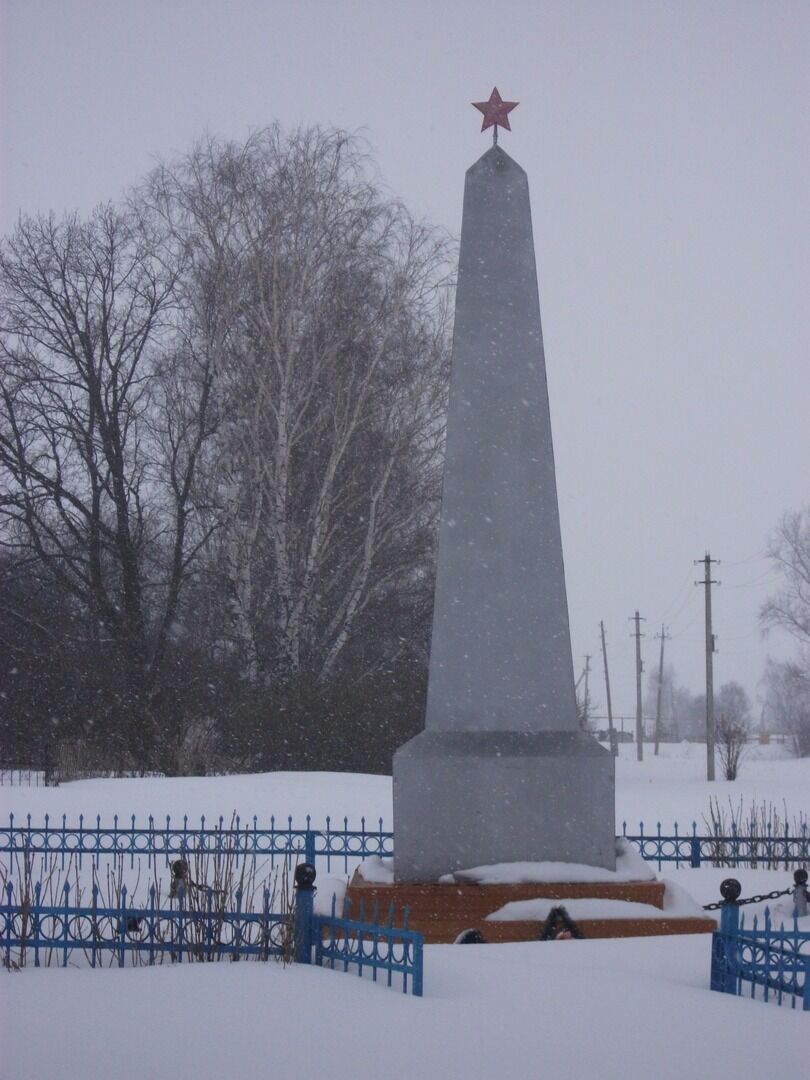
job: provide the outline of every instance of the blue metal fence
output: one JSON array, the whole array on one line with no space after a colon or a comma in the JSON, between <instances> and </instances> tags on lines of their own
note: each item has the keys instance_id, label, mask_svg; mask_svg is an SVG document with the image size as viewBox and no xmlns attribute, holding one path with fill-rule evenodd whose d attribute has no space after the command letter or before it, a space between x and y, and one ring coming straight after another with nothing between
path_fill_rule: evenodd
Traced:
<instances>
[{"instance_id":1,"label":"blue metal fence","mask_svg":"<svg viewBox=\"0 0 810 1080\"><path fill-rule=\"evenodd\" d=\"M328 816L324 828L314 828L308 815L303 827L295 826L290 816L283 825L271 817L268 827L260 826L256 817L244 822L238 816L228 823L221 817L212 824L203 817L196 826L185 815L181 821L147 819L147 823L137 823L135 815L125 819L115 816L111 824L79 815L78 823L68 823L66 815L55 823L47 814L41 824L33 823L29 814L22 823L10 814L8 826L0 826L0 854L25 853L46 856L51 864L58 860L62 868L72 856L81 868L83 860L114 856L127 859L133 867L136 859L145 858L150 869L156 859L168 860L179 855L227 855L267 859L273 868L277 860L304 859L348 874L350 864L373 855L392 857L394 853L394 833L384 828L382 819L370 827L362 817L359 828L350 826L347 817L337 827ZM810 833L804 824L798 834L778 834L769 829L758 835L739 833L733 826L730 835L698 835L696 822L690 832L680 833L677 822L670 833L664 833L659 822L651 833L640 822L637 833L629 833L624 822L621 836L636 847L644 859L662 868L664 863L694 867L743 865L786 869L810 861Z\"/></svg>"},{"instance_id":2,"label":"blue metal fence","mask_svg":"<svg viewBox=\"0 0 810 1080\"><path fill-rule=\"evenodd\" d=\"M712 936L711 989L728 994L758 998L810 1012L810 931L799 930L798 917L794 914L791 927L786 930L783 922L777 930L772 924L770 911L766 909L763 924L755 917L751 928L746 928L738 904L731 902L722 905L720 927Z\"/></svg>"},{"instance_id":3,"label":"blue metal fence","mask_svg":"<svg viewBox=\"0 0 810 1080\"><path fill-rule=\"evenodd\" d=\"M41 884L35 884L31 898L15 898L13 883L6 884L0 912L2 923L0 942L7 967L26 962L26 954L32 954L34 966L49 966L54 958L65 968L72 953L80 952L91 967L115 964L162 963L167 956L173 962L250 958L265 959L284 956L290 931L290 916L270 911L271 891L263 890L260 911L242 911L243 892L238 888L227 910L216 901L212 890L207 890L197 904L181 894L165 908L154 886L150 888L147 906L134 906L124 885L120 888L115 906L104 906L98 885L92 887L90 905L77 903L69 882L62 886L60 904L42 902Z\"/></svg>"},{"instance_id":4,"label":"blue metal fence","mask_svg":"<svg viewBox=\"0 0 810 1080\"><path fill-rule=\"evenodd\" d=\"M356 919L352 919L345 909L342 917L336 916L334 897L331 916L315 916L313 921L315 938L315 964L341 969L346 973L351 966L361 977L365 969L370 969L374 982L382 974L390 987L395 976L401 977L403 992L407 992L409 985L414 996L423 996L423 935L408 929L408 909L404 911L403 928L394 928L394 906L389 907L387 922L380 923L378 905L374 907L371 924L366 921L362 901Z\"/></svg>"},{"instance_id":5,"label":"blue metal fence","mask_svg":"<svg viewBox=\"0 0 810 1080\"><path fill-rule=\"evenodd\" d=\"M61 903L42 902L42 884L35 884L30 895L16 897L13 883L4 885L0 907L0 954L7 969L23 967L33 958L34 967L49 966L54 962L65 967L77 951L89 966L116 966L229 960L283 958L310 965L326 966L371 972L374 982L382 972L389 987L399 977L404 991L421 997L423 982L423 936L408 929L408 911L404 910L404 927L395 927L393 906L386 923L381 923L376 907L371 922L365 921L362 909L354 920L346 909L342 917L336 916L334 897L331 916L315 915L313 909L315 867L305 862L296 868L295 906L288 912L271 912L273 897L268 889L263 890L259 911L244 910L241 888L226 902L209 889L194 897L183 885L166 907L153 885L147 906L134 906L125 885L118 891L116 904L104 907L97 884L92 887L90 904L84 906L68 882L61 888Z\"/></svg>"},{"instance_id":6,"label":"blue metal fence","mask_svg":"<svg viewBox=\"0 0 810 1080\"><path fill-rule=\"evenodd\" d=\"M622 836L634 845L645 860L657 863L658 869L666 862L697 868L703 865L732 867L742 865L769 869L788 868L810 861L810 834L806 823L802 824L799 834L777 833L769 825L764 832L750 833L740 832L733 823L730 834L697 834L697 824L693 822L690 832L681 833L676 822L669 834L663 833L661 823L657 823L654 832L645 831L644 823L640 821L637 834L627 832L627 823L623 821Z\"/></svg>"},{"instance_id":7,"label":"blue metal fence","mask_svg":"<svg viewBox=\"0 0 810 1080\"><path fill-rule=\"evenodd\" d=\"M382 818L376 826L368 827L365 818L361 818L360 827L350 828L347 817L336 828L331 817L325 819L325 828L312 829L310 816L306 817L304 827L294 826L292 817L288 817L286 827L271 816L268 827L260 827L255 816L247 823L236 816L228 824L222 816L212 824L203 815L196 826L185 815L179 823L167 815L165 822L149 816L146 823L137 823L135 814L125 819L114 816L112 824L103 824L100 815L91 820L80 814L77 823L68 823L66 814L56 823L46 814L41 824L33 823L29 814L22 823L10 813L8 826L0 826L0 854L24 853L46 856L64 869L67 859L74 857L80 869L85 858L95 861L112 856L127 858L133 867L136 859L146 858L148 868L158 859L167 861L180 855L225 855L267 859L273 868L277 859L300 857L314 864L316 859L325 860L327 873L336 867L347 873L350 860L362 860L372 855L393 856L393 832L384 830Z\"/></svg>"}]
</instances>

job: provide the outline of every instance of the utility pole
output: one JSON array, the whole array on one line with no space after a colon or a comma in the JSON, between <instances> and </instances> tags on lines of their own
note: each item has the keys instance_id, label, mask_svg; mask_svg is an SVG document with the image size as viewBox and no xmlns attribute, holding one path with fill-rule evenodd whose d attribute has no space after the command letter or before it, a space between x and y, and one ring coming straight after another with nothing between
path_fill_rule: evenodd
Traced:
<instances>
[{"instance_id":1,"label":"utility pole","mask_svg":"<svg viewBox=\"0 0 810 1080\"><path fill-rule=\"evenodd\" d=\"M618 753L618 748L615 730L614 731L608 666L604 623L600 620L600 630L606 693L608 721L610 748L614 758Z\"/></svg>"},{"instance_id":2,"label":"utility pole","mask_svg":"<svg viewBox=\"0 0 810 1080\"><path fill-rule=\"evenodd\" d=\"M664 644L670 637L666 632L665 626L662 623L661 634L655 636L661 640L658 682L656 716L654 736L654 754L658 757L661 728L662 694L663 684Z\"/></svg>"},{"instance_id":3,"label":"utility pole","mask_svg":"<svg viewBox=\"0 0 810 1080\"><path fill-rule=\"evenodd\" d=\"M703 559L694 561L695 565L704 564L704 579L694 583L705 587L705 639L706 661L706 730L707 752L707 780L715 781L715 734L713 680L713 654L716 650L716 641L712 629L711 584L720 585L719 581L711 579L711 563L719 564L719 560L713 560L708 551Z\"/></svg>"},{"instance_id":4,"label":"utility pole","mask_svg":"<svg viewBox=\"0 0 810 1080\"><path fill-rule=\"evenodd\" d=\"M591 655L586 653L585 658L584 683L583 721L583 727L586 732L588 730L590 705L589 688L589 679Z\"/></svg>"},{"instance_id":5,"label":"utility pole","mask_svg":"<svg viewBox=\"0 0 810 1080\"><path fill-rule=\"evenodd\" d=\"M641 654L640 640L642 636L640 629L640 621L645 621L637 610L631 620L635 622L634 636L636 640L636 729L637 759L640 763L643 759L643 734L641 677L643 669Z\"/></svg>"}]
</instances>

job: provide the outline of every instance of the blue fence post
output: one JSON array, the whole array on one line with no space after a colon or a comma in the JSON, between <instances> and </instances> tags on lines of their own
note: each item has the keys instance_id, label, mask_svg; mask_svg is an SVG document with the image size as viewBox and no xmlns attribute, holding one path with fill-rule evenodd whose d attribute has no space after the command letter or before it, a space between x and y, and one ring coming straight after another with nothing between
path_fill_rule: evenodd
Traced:
<instances>
[{"instance_id":1,"label":"blue fence post","mask_svg":"<svg viewBox=\"0 0 810 1080\"><path fill-rule=\"evenodd\" d=\"M735 900L727 900L720 909L721 917L720 932L724 934L734 934L739 928L739 906ZM726 879L726 881L735 881L735 879Z\"/></svg>"},{"instance_id":2,"label":"blue fence post","mask_svg":"<svg viewBox=\"0 0 810 1080\"><path fill-rule=\"evenodd\" d=\"M313 919L316 870L313 864L307 862L297 865L295 872L295 903L294 926L294 943L293 958L295 963L310 964L312 959Z\"/></svg>"},{"instance_id":3,"label":"blue fence post","mask_svg":"<svg viewBox=\"0 0 810 1080\"><path fill-rule=\"evenodd\" d=\"M40 967L40 948L39 944L40 938L40 918L41 896L41 883L37 882L34 889L34 902L32 930L34 937L34 961L35 967ZM9 883L9 890L11 886Z\"/></svg>"},{"instance_id":4,"label":"blue fence post","mask_svg":"<svg viewBox=\"0 0 810 1080\"><path fill-rule=\"evenodd\" d=\"M712 936L712 953L710 983L711 990L737 995L738 975L736 959L738 947L737 935L740 914L737 902L741 892L741 885L735 878L724 879L720 887L723 903L720 909L720 928Z\"/></svg>"},{"instance_id":5,"label":"blue fence post","mask_svg":"<svg viewBox=\"0 0 810 1080\"><path fill-rule=\"evenodd\" d=\"M414 941L411 947L413 955L412 990L412 995L420 997L423 996L423 947L421 941Z\"/></svg>"},{"instance_id":6,"label":"blue fence post","mask_svg":"<svg viewBox=\"0 0 810 1080\"><path fill-rule=\"evenodd\" d=\"M12 923L13 894L14 890L12 882L7 882L4 887L5 894L4 899L8 909L4 916L3 936L6 942L5 949L5 966L9 971L11 960L10 943L12 935L11 927Z\"/></svg>"},{"instance_id":7,"label":"blue fence post","mask_svg":"<svg viewBox=\"0 0 810 1080\"><path fill-rule=\"evenodd\" d=\"M690 868L699 868L701 864L701 838L696 835L696 823L693 822L693 827L692 836L690 842Z\"/></svg>"},{"instance_id":8,"label":"blue fence post","mask_svg":"<svg viewBox=\"0 0 810 1080\"><path fill-rule=\"evenodd\" d=\"M118 966L122 969L125 965L126 931L126 914L127 886L123 885L120 892L119 899L118 928Z\"/></svg>"},{"instance_id":9,"label":"blue fence post","mask_svg":"<svg viewBox=\"0 0 810 1080\"><path fill-rule=\"evenodd\" d=\"M793 897L794 907L794 915L797 917L805 917L808 913L808 900L810 900L810 894L807 889L808 877L808 871L803 868L795 870L793 875L794 881Z\"/></svg>"},{"instance_id":10,"label":"blue fence post","mask_svg":"<svg viewBox=\"0 0 810 1080\"><path fill-rule=\"evenodd\" d=\"M63 893L63 936L63 967L67 967L68 962L70 915L70 884L65 881Z\"/></svg>"},{"instance_id":11,"label":"blue fence post","mask_svg":"<svg viewBox=\"0 0 810 1080\"><path fill-rule=\"evenodd\" d=\"M315 850L315 832L309 826L309 820L308 820L305 835L305 841L304 850L305 862L314 868L316 855Z\"/></svg>"},{"instance_id":12,"label":"blue fence post","mask_svg":"<svg viewBox=\"0 0 810 1080\"><path fill-rule=\"evenodd\" d=\"M710 979L710 990L714 991L725 992L726 958L725 939L723 934L719 931L715 931L712 935Z\"/></svg>"}]
</instances>

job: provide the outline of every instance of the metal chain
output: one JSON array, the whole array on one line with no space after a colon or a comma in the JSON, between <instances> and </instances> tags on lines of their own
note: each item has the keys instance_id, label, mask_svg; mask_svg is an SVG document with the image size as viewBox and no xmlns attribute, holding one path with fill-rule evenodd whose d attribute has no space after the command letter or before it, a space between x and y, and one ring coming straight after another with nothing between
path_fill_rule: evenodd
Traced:
<instances>
[{"instance_id":1,"label":"metal chain","mask_svg":"<svg viewBox=\"0 0 810 1080\"><path fill-rule=\"evenodd\" d=\"M767 894L758 894L746 899L739 899L732 902L735 906L742 906L779 898L793 893L795 886L781 891L773 891ZM727 906L728 901L721 901L703 905L703 910L717 910L723 907Z\"/></svg>"}]
</instances>

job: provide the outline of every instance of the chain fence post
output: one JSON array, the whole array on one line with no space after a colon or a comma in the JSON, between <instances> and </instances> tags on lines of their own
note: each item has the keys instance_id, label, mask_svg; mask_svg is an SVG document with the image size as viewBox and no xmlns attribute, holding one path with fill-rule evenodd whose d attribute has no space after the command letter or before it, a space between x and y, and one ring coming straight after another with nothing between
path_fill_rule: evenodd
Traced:
<instances>
[{"instance_id":1,"label":"chain fence post","mask_svg":"<svg viewBox=\"0 0 810 1080\"><path fill-rule=\"evenodd\" d=\"M712 934L712 954L710 980L710 988L716 991L736 995L738 982L736 958L738 947L736 933L739 928L739 906L737 902L741 892L741 885L736 879L728 878L721 883L720 890L723 902L720 908L720 928Z\"/></svg>"},{"instance_id":2,"label":"chain fence post","mask_svg":"<svg viewBox=\"0 0 810 1080\"><path fill-rule=\"evenodd\" d=\"M296 963L311 964L312 957L314 900L316 871L313 863L305 862L297 866L295 872L295 886L294 939L293 958Z\"/></svg>"},{"instance_id":3,"label":"chain fence post","mask_svg":"<svg viewBox=\"0 0 810 1080\"><path fill-rule=\"evenodd\" d=\"M792 892L794 907L794 913L800 918L808 915L808 893L807 889L808 873L806 869L800 868L793 873L794 885Z\"/></svg>"}]
</instances>

